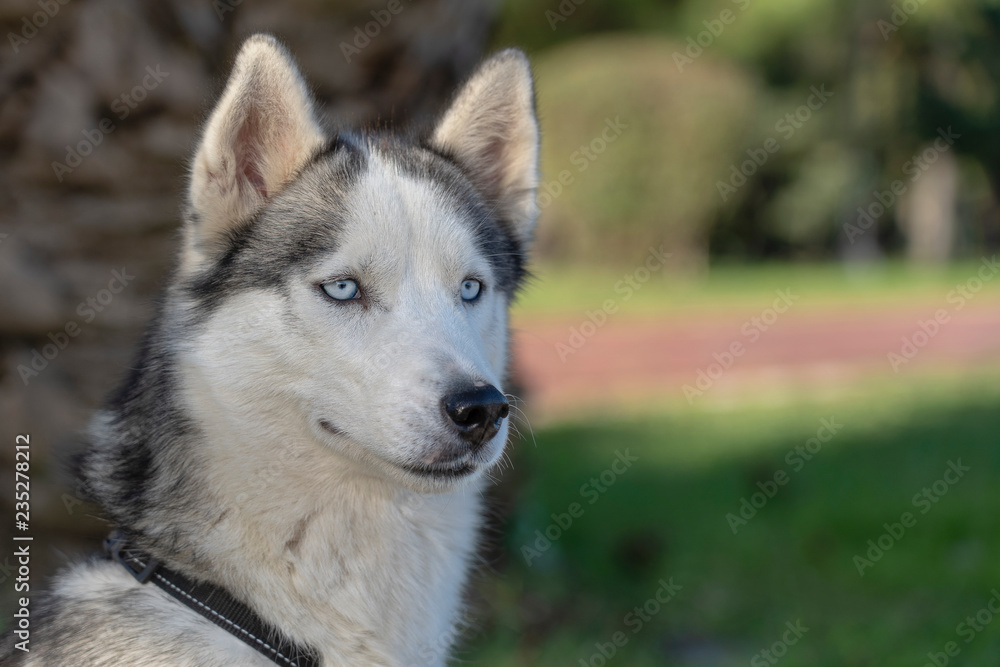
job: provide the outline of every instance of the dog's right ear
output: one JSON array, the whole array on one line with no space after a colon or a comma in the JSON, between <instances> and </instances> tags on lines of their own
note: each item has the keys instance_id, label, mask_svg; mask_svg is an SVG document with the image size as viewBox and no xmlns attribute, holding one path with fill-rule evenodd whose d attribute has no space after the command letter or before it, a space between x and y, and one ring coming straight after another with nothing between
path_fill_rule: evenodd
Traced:
<instances>
[{"instance_id":1,"label":"dog's right ear","mask_svg":"<svg viewBox=\"0 0 1000 667\"><path fill-rule=\"evenodd\" d=\"M283 47L270 35L253 35L242 45L226 87L208 122L194 159L189 195L190 204L195 214L193 229L188 230L188 250L203 258L221 244L227 233L254 215L287 184L324 143L324 136L315 116L310 95L296 66Z\"/></svg>"},{"instance_id":2,"label":"dog's right ear","mask_svg":"<svg viewBox=\"0 0 1000 667\"><path fill-rule=\"evenodd\" d=\"M526 250L530 245L538 212L536 193L539 181L538 169L539 133L534 104L533 80L527 57L517 49L508 49L493 56L482 64L462 88L434 130L430 142L433 147L451 156L465 170L467 175L502 219L506 220Z\"/></svg>"}]
</instances>

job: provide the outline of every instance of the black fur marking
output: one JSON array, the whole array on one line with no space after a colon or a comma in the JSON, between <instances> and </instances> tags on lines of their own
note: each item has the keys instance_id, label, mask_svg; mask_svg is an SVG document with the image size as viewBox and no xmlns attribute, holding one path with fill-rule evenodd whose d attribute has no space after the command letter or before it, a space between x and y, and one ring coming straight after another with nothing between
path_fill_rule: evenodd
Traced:
<instances>
[{"instance_id":1,"label":"black fur marking","mask_svg":"<svg viewBox=\"0 0 1000 667\"><path fill-rule=\"evenodd\" d=\"M190 546L177 539L177 533L162 517L172 515L193 517L207 521L215 510L213 504L206 500L204 487L196 474L200 466L199 431L176 402L179 392L176 382L174 353L170 344L181 333L168 329L169 318L161 312L170 306L165 302L144 335L130 373L105 405L97 426L94 440L75 460L78 491L82 497L101 505L110 523L122 529L137 545L164 561L174 558L179 551ZM185 564L193 565L198 554L185 555Z\"/></svg>"},{"instance_id":2,"label":"black fur marking","mask_svg":"<svg viewBox=\"0 0 1000 667\"><path fill-rule=\"evenodd\" d=\"M226 240L224 253L204 272L191 279L183 288L198 302L200 317L208 316L227 296L251 288L279 289L286 282L289 273L308 265L316 255L336 249L339 232L343 225L342 211L339 207L345 192L364 170L367 156L350 137L341 135L331 141L325 150L319 152L294 181L255 217L230 232ZM198 223L189 219L189 225Z\"/></svg>"},{"instance_id":3,"label":"black fur marking","mask_svg":"<svg viewBox=\"0 0 1000 667\"><path fill-rule=\"evenodd\" d=\"M457 206L463 220L467 221L476 238L477 246L493 267L499 281L498 288L509 296L513 295L521 284L525 276L526 253L514 232L514 223L497 215L495 209L474 186L468 176L452 157L435 149L426 142L416 146L394 143L391 137L386 140L392 146L391 159L394 164L398 164L404 172L416 178L426 179L440 185Z\"/></svg>"}]
</instances>

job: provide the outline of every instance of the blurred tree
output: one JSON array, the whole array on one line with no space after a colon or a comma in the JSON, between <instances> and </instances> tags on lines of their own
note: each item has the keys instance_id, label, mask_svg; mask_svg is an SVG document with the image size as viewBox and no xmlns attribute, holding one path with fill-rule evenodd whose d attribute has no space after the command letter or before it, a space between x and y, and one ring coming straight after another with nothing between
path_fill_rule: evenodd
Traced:
<instances>
[{"instance_id":1,"label":"blurred tree","mask_svg":"<svg viewBox=\"0 0 1000 667\"><path fill-rule=\"evenodd\" d=\"M702 266L707 261L707 229L724 202L715 182L740 160L740 140L753 116L754 92L750 78L735 66L719 63L706 56L681 72L673 57L684 46L654 38L619 36L580 40L548 52L536 59L538 99L543 135L543 187L538 200L543 209L539 251L554 257L614 261L642 259L649 246L664 243L675 268Z\"/></svg>"}]
</instances>

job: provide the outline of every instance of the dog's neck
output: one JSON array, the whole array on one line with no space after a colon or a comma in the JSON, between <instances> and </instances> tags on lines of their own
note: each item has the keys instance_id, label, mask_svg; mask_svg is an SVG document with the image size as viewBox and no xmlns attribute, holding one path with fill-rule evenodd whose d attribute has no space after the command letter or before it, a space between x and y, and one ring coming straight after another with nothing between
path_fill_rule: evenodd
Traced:
<instances>
[{"instance_id":1,"label":"dog's neck","mask_svg":"<svg viewBox=\"0 0 1000 667\"><path fill-rule=\"evenodd\" d=\"M478 518L478 489L442 495L417 494L359 472L343 462L331 464L328 453L320 452L289 463L268 466L266 480L250 490L242 480L262 467L224 463L226 470L218 476L218 486L228 497L239 498L203 537L222 558L213 568L222 585L246 597L270 621L304 643L320 649L332 664L430 664L443 663L452 640L468 563L473 550Z\"/></svg>"}]
</instances>

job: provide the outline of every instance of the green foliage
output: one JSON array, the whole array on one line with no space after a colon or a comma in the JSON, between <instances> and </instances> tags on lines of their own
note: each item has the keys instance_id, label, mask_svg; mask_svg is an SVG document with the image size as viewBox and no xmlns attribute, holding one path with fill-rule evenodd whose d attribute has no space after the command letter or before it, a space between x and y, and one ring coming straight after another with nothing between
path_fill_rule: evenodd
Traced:
<instances>
[{"instance_id":1,"label":"green foliage","mask_svg":"<svg viewBox=\"0 0 1000 667\"><path fill-rule=\"evenodd\" d=\"M793 244L807 245L830 234L830 217L860 194L857 174L863 173L862 160L856 153L835 142L819 143L789 167L790 182L775 195L764 214L770 231ZM850 211L844 211L845 215L849 215Z\"/></svg>"},{"instance_id":2,"label":"green foliage","mask_svg":"<svg viewBox=\"0 0 1000 667\"><path fill-rule=\"evenodd\" d=\"M498 47L515 45L533 52L598 32L664 32L674 27L675 3L666 3L655 0L623 0L616 2L602 2L586 1L579 5L569 0L514 0L505 0L502 5L494 43ZM572 11L559 12L561 7L575 6Z\"/></svg>"},{"instance_id":3,"label":"green foliage","mask_svg":"<svg viewBox=\"0 0 1000 667\"><path fill-rule=\"evenodd\" d=\"M577 41L536 58L539 111L543 135L543 187L539 203L544 207L539 244L546 256L617 260L636 248L666 241L673 252L704 253L707 236L705 230L722 202L715 192L715 178L739 157L738 147L753 108L754 92L748 77L737 68L705 59L681 73L672 58L678 46L656 38L607 37Z\"/></svg>"}]
</instances>

